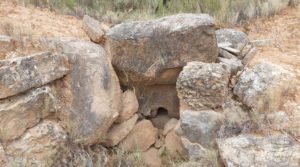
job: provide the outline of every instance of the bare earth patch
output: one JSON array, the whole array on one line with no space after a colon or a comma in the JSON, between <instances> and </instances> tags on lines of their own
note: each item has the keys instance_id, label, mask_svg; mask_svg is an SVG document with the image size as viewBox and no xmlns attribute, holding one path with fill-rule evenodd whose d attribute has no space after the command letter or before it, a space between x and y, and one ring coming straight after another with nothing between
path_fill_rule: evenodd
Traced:
<instances>
[{"instance_id":1,"label":"bare earth patch","mask_svg":"<svg viewBox=\"0 0 300 167\"><path fill-rule=\"evenodd\" d=\"M284 107L282 110L289 115L290 120L288 133L300 142L300 79L300 18L297 14L297 9L293 8L288 8L281 12L282 13L271 18L265 19L260 19L253 22L250 26L250 30L249 35L252 40L261 39L272 39L272 44L268 46L259 48L258 52L253 59L248 65L252 66L262 61L266 61L274 63L279 65L290 71L295 76L295 80L291 81L288 86L295 86L295 90L293 90L293 93L286 98L282 98L283 100ZM278 91L277 89L272 91Z\"/></svg>"},{"instance_id":2,"label":"bare earth patch","mask_svg":"<svg viewBox=\"0 0 300 167\"><path fill-rule=\"evenodd\" d=\"M5 35L11 36L13 38L16 49L14 53L9 53L5 58L15 57L32 53L38 51L39 39L42 37L74 37L86 40L90 40L82 28L82 20L72 16L62 15L57 14L46 9L34 8L26 8L8 1L0 1L0 34Z\"/></svg>"}]
</instances>

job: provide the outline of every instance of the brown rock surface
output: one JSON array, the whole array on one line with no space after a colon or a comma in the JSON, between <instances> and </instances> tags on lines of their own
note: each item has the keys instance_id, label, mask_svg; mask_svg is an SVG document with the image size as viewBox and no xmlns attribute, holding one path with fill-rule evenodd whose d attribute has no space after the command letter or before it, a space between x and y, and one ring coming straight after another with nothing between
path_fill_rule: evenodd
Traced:
<instances>
[{"instance_id":1,"label":"brown rock surface","mask_svg":"<svg viewBox=\"0 0 300 167\"><path fill-rule=\"evenodd\" d=\"M52 113L56 112L58 107L57 100L52 93L51 87L45 86L40 88L34 89L23 94L11 97L6 99L0 100L0 123L5 126L0 126L0 140L11 140L15 139L19 137L24 133L27 128L30 128L38 124L41 119Z\"/></svg>"},{"instance_id":2,"label":"brown rock surface","mask_svg":"<svg viewBox=\"0 0 300 167\"><path fill-rule=\"evenodd\" d=\"M112 126L109 130L107 134L107 136L104 143L107 146L114 146L116 145L127 136L134 127L135 124L138 118L138 115L136 114L132 116L133 117L127 120L122 123L118 124L113 124Z\"/></svg>"},{"instance_id":3,"label":"brown rock surface","mask_svg":"<svg viewBox=\"0 0 300 167\"><path fill-rule=\"evenodd\" d=\"M177 135L175 131L172 131L168 133L165 139L165 145L166 149L170 155L176 157L180 156L184 156L186 154L184 148L182 144L181 138Z\"/></svg>"},{"instance_id":4,"label":"brown rock surface","mask_svg":"<svg viewBox=\"0 0 300 167\"><path fill-rule=\"evenodd\" d=\"M19 166L23 166L27 165L34 166L52 166L52 165L56 166L62 158L66 150L67 135L65 131L56 123L51 121L44 121L36 126L28 130L23 136L16 140L8 144L4 144L4 148L7 156L9 160L9 163Z\"/></svg>"},{"instance_id":5,"label":"brown rock surface","mask_svg":"<svg viewBox=\"0 0 300 167\"><path fill-rule=\"evenodd\" d=\"M100 43L105 42L105 37L106 27L98 21L95 19L87 15L86 14L83 18L83 28L84 30L93 42Z\"/></svg>"},{"instance_id":6,"label":"brown rock surface","mask_svg":"<svg viewBox=\"0 0 300 167\"><path fill-rule=\"evenodd\" d=\"M132 151L136 150L145 151L153 144L154 144L158 134L158 131L152 124L149 120L142 120L136 124L132 130L124 140L120 143L119 147L125 150Z\"/></svg>"},{"instance_id":7,"label":"brown rock surface","mask_svg":"<svg viewBox=\"0 0 300 167\"><path fill-rule=\"evenodd\" d=\"M136 95L135 95L133 91L129 90L128 90L123 93L122 92L121 101L121 108L119 116L115 122L120 123L125 121L132 117L138 110L139 106Z\"/></svg>"},{"instance_id":8,"label":"brown rock surface","mask_svg":"<svg viewBox=\"0 0 300 167\"><path fill-rule=\"evenodd\" d=\"M158 150L152 147L151 148L147 150L148 151L142 153L143 160L145 161L145 165L148 167L161 167L162 165L162 164L159 154Z\"/></svg>"}]
</instances>

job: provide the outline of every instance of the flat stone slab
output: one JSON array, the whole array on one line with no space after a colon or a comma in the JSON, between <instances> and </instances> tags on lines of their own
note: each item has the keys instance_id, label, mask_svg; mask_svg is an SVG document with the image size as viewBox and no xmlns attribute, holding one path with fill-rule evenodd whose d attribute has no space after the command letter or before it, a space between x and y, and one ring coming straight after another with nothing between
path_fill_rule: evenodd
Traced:
<instances>
[{"instance_id":1,"label":"flat stone slab","mask_svg":"<svg viewBox=\"0 0 300 167\"><path fill-rule=\"evenodd\" d=\"M111 54L112 62L117 70L120 79L123 84L136 84L140 83L148 85L159 84L174 84L181 68L191 61L215 62L218 53L216 36L215 35L215 27L213 18L206 14L176 14L178 15L169 16L154 20L129 22L120 24L110 29L107 35L108 41L109 51Z\"/></svg>"},{"instance_id":2,"label":"flat stone slab","mask_svg":"<svg viewBox=\"0 0 300 167\"><path fill-rule=\"evenodd\" d=\"M35 87L39 87L60 78L69 73L69 68L68 59L63 55L56 54L48 52L42 52L23 57L16 58L4 60L0 60L0 99L6 98L20 93Z\"/></svg>"},{"instance_id":3,"label":"flat stone slab","mask_svg":"<svg viewBox=\"0 0 300 167\"><path fill-rule=\"evenodd\" d=\"M52 93L51 88L47 86L43 86L45 87L38 88L16 96L2 100L0 100L0 124L4 126L0 126L0 141L12 140L17 138L21 136L27 129L32 127L39 123L41 119L47 116L51 113L55 113L58 106L56 103L56 99Z\"/></svg>"}]
</instances>

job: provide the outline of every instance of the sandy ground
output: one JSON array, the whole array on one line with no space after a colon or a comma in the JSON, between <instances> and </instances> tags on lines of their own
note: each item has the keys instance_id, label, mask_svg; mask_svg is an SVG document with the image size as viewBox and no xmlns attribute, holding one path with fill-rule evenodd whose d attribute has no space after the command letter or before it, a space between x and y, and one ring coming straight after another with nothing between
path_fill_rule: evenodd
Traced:
<instances>
[{"instance_id":1,"label":"sandy ground","mask_svg":"<svg viewBox=\"0 0 300 167\"><path fill-rule=\"evenodd\" d=\"M38 51L38 42L41 37L70 37L70 36L86 40L90 40L82 28L82 21L76 17L57 14L46 9L32 8L26 8L15 4L10 1L0 0L0 34L10 35L16 41L17 49L15 52L8 54L5 58L15 57L29 54Z\"/></svg>"},{"instance_id":2,"label":"sandy ground","mask_svg":"<svg viewBox=\"0 0 300 167\"><path fill-rule=\"evenodd\" d=\"M291 73L295 74L295 80L291 81L288 86L294 87L296 88L293 92L288 99L282 97L284 108L281 109L288 114L290 119L289 124L289 128L288 133L300 142L300 16L295 8L288 8L272 18L264 19L260 19L255 21L250 24L250 28L249 37L254 40L255 39L272 39L273 43L269 46L259 48L259 52L255 56L249 65L252 66L256 64L261 61L266 61L274 63L279 65L290 71Z\"/></svg>"},{"instance_id":3,"label":"sandy ground","mask_svg":"<svg viewBox=\"0 0 300 167\"><path fill-rule=\"evenodd\" d=\"M293 8L288 8L277 15L271 18L264 19L260 19L255 21L250 24L250 30L248 33L249 37L253 40L262 39L272 39L272 45L259 48L259 51L249 65L252 65L256 64L260 61L268 61L273 63L278 64L285 68L289 70L296 75L296 80L290 83L297 85L297 90L295 91L296 101L300 107L300 15L297 14L297 9Z\"/></svg>"}]
</instances>

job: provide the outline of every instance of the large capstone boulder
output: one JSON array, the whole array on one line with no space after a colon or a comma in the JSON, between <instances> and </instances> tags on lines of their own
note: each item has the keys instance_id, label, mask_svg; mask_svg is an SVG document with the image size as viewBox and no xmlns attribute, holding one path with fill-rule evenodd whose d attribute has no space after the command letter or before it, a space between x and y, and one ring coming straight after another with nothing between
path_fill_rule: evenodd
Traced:
<instances>
[{"instance_id":1,"label":"large capstone boulder","mask_svg":"<svg viewBox=\"0 0 300 167\"><path fill-rule=\"evenodd\" d=\"M218 44L222 44L220 45L227 43L230 47L239 51L240 53L243 49L249 42L248 36L243 32L238 30L232 29L220 29L216 31L216 36Z\"/></svg>"},{"instance_id":2,"label":"large capstone boulder","mask_svg":"<svg viewBox=\"0 0 300 167\"><path fill-rule=\"evenodd\" d=\"M218 145L220 154L224 164L228 167L251 166L260 166L293 167L298 167L300 158L300 144L291 137L285 134L279 135L274 134L269 136L247 135L242 135L230 138L217 140Z\"/></svg>"},{"instance_id":3,"label":"large capstone boulder","mask_svg":"<svg viewBox=\"0 0 300 167\"><path fill-rule=\"evenodd\" d=\"M48 52L41 52L43 53L38 53L31 55L23 57L3 60L0 61L0 99L2 99L25 91L35 87L39 87L60 78L69 73L69 66L67 57L61 54L56 54Z\"/></svg>"},{"instance_id":4,"label":"large capstone boulder","mask_svg":"<svg viewBox=\"0 0 300 167\"><path fill-rule=\"evenodd\" d=\"M215 138L217 137L217 133L224 120L224 116L221 114L212 110L192 111L194 110L186 110L181 112L180 117L180 125L181 126L176 129L177 133L181 136L183 136L193 143L198 143L202 145L203 147L208 148L214 148L215 146Z\"/></svg>"},{"instance_id":5,"label":"large capstone boulder","mask_svg":"<svg viewBox=\"0 0 300 167\"><path fill-rule=\"evenodd\" d=\"M59 106L57 100L52 93L51 88L47 86L43 86L45 87L38 88L16 96L2 100L0 100L0 122L3 126L0 127L0 138L2 141L11 140L15 139L21 136L25 131L25 130L34 126L39 123L41 119L49 115L54 113L58 110Z\"/></svg>"},{"instance_id":6,"label":"large capstone boulder","mask_svg":"<svg viewBox=\"0 0 300 167\"><path fill-rule=\"evenodd\" d=\"M293 74L287 70L278 65L266 62L261 62L252 68L246 68L241 74L234 88L234 93L238 98L242 102L248 106L256 110L268 110L272 111L277 109L286 101L285 97L288 97L289 93L293 92L295 86L293 80Z\"/></svg>"},{"instance_id":7,"label":"large capstone boulder","mask_svg":"<svg viewBox=\"0 0 300 167\"><path fill-rule=\"evenodd\" d=\"M211 108L211 109L216 108L220 108L224 103L228 95L228 87L230 72L227 66L223 64L211 63L193 62L189 62L184 68L180 74L177 81L177 85L176 85L179 98L182 100L192 108L196 110Z\"/></svg>"},{"instance_id":8,"label":"large capstone boulder","mask_svg":"<svg viewBox=\"0 0 300 167\"><path fill-rule=\"evenodd\" d=\"M64 78L64 87L61 91L65 108L62 111L59 117L63 126L67 129L70 134L70 136L75 142L83 144L90 144L99 142L103 139L108 129L117 118L119 113L121 92L118 79L113 69L109 59L104 49L100 46L91 42L84 41L73 38L55 38L51 39L47 39L43 42L47 48L67 55L71 66L72 72Z\"/></svg>"},{"instance_id":9,"label":"large capstone boulder","mask_svg":"<svg viewBox=\"0 0 300 167\"><path fill-rule=\"evenodd\" d=\"M67 145L67 134L56 122L48 121L44 121L36 126L28 130L24 135L10 143L4 144L3 145L5 151L8 159L8 166L55 166L60 165L67 150L68 150Z\"/></svg>"},{"instance_id":10,"label":"large capstone boulder","mask_svg":"<svg viewBox=\"0 0 300 167\"><path fill-rule=\"evenodd\" d=\"M215 62L218 53L215 32L214 22L213 18L206 14L177 14L179 15L168 16L160 19L147 21L137 21L124 23L117 25L109 30L108 35L108 45L114 67L116 68L121 81L124 85L139 84L168 84L175 83L178 75L181 69L187 62L192 61Z\"/></svg>"}]
</instances>

